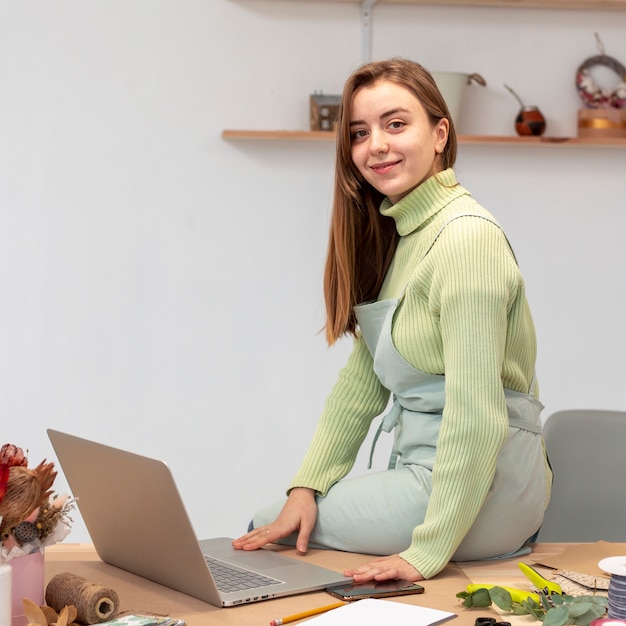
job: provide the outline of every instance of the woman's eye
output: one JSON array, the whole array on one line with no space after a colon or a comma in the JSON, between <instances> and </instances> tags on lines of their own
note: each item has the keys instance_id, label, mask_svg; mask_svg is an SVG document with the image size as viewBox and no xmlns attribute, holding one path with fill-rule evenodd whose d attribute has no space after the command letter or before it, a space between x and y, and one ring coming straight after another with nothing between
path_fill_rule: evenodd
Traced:
<instances>
[{"instance_id":1,"label":"woman's eye","mask_svg":"<svg viewBox=\"0 0 626 626\"><path fill-rule=\"evenodd\" d=\"M398 129L403 127L404 126L404 122L400 121L392 121L391 123L390 121L389 127L393 129Z\"/></svg>"},{"instance_id":2,"label":"woman's eye","mask_svg":"<svg viewBox=\"0 0 626 626\"><path fill-rule=\"evenodd\" d=\"M352 132L351 136L353 140L358 140L363 138L367 136L367 131L363 130L356 130Z\"/></svg>"}]
</instances>

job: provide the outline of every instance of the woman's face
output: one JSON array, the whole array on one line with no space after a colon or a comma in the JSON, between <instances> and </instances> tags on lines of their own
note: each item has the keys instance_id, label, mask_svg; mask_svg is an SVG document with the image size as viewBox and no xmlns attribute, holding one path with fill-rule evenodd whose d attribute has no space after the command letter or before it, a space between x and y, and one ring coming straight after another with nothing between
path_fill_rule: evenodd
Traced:
<instances>
[{"instance_id":1,"label":"woman's face","mask_svg":"<svg viewBox=\"0 0 626 626\"><path fill-rule=\"evenodd\" d=\"M444 118L433 127L422 104L407 88L391 82L381 81L358 89L353 97L350 115L351 153L353 162L367 182L395 203L432 175L441 169L439 156L447 142L449 126L448 120Z\"/></svg>"}]
</instances>

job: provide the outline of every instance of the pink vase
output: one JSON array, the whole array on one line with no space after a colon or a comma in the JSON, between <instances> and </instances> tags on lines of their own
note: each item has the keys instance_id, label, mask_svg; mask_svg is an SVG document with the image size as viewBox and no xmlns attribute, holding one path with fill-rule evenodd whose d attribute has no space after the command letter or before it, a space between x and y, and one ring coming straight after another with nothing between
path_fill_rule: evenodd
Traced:
<instances>
[{"instance_id":1,"label":"pink vase","mask_svg":"<svg viewBox=\"0 0 626 626\"><path fill-rule=\"evenodd\" d=\"M12 621L11 626L26 626L27 622L23 606L22 599L27 598L39 606L44 605L44 551L39 551L28 555L13 558L9 562L12 568Z\"/></svg>"}]
</instances>

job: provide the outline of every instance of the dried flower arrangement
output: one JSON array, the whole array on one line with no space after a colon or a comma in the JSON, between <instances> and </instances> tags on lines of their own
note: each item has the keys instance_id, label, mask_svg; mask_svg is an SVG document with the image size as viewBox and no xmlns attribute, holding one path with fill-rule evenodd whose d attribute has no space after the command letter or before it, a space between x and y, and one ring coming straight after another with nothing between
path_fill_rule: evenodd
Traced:
<instances>
[{"instance_id":1,"label":"dried flower arrangement","mask_svg":"<svg viewBox=\"0 0 626 626\"><path fill-rule=\"evenodd\" d=\"M22 449L12 444L4 444L0 450L0 563L6 562L15 557L30 554L64 539L69 533L72 520L69 514L74 507L74 501L66 495L59 496L53 492L52 487L57 474L52 463L47 463L45 459L33 469L28 467L28 460Z\"/></svg>"}]
</instances>

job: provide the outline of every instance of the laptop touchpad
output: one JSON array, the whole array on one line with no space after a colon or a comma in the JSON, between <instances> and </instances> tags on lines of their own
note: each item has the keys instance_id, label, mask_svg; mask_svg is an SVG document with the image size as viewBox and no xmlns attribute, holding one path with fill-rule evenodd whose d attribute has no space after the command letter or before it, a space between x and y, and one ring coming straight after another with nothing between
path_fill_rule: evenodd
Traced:
<instances>
[{"instance_id":1,"label":"laptop touchpad","mask_svg":"<svg viewBox=\"0 0 626 626\"><path fill-rule=\"evenodd\" d=\"M285 557L281 557L266 550L260 549L260 550L245 552L236 552L227 557L228 561L247 567L252 567L256 569L264 569L282 567L288 567L298 565L298 561Z\"/></svg>"}]
</instances>

